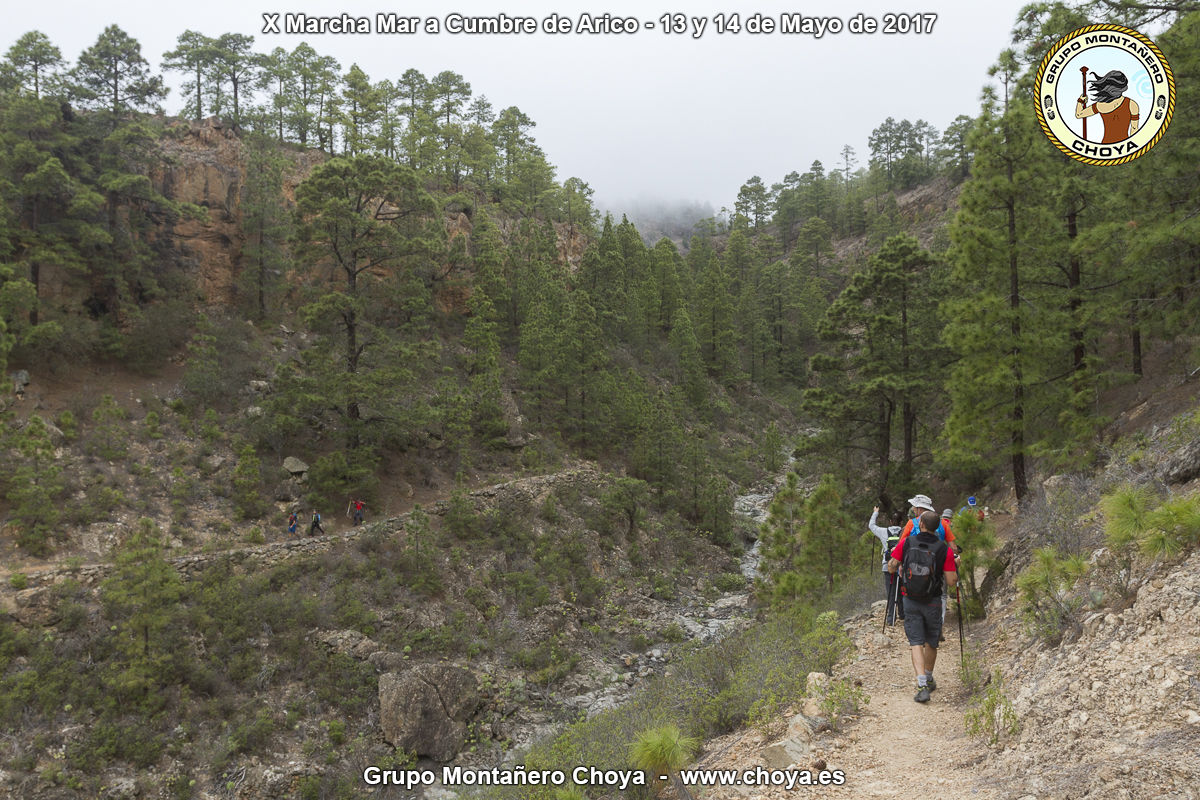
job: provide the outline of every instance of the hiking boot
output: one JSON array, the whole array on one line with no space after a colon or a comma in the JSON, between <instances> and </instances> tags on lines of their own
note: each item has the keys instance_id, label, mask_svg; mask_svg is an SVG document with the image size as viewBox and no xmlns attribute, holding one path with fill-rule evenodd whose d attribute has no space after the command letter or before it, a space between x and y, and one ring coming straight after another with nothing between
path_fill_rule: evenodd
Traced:
<instances>
[{"instance_id":1,"label":"hiking boot","mask_svg":"<svg viewBox=\"0 0 1200 800\"><path fill-rule=\"evenodd\" d=\"M915 702L922 703L928 702L931 698L929 686L920 686L914 698Z\"/></svg>"},{"instance_id":2,"label":"hiking boot","mask_svg":"<svg viewBox=\"0 0 1200 800\"><path fill-rule=\"evenodd\" d=\"M926 688L931 692L937 689L937 684L934 678L931 676L927 678Z\"/></svg>"}]
</instances>

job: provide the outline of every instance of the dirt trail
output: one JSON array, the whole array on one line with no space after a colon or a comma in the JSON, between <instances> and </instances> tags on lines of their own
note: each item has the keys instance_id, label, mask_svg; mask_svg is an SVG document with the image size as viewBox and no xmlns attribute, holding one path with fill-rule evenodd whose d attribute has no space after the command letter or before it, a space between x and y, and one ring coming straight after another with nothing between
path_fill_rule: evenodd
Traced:
<instances>
[{"instance_id":1,"label":"dirt trail","mask_svg":"<svg viewBox=\"0 0 1200 800\"><path fill-rule=\"evenodd\" d=\"M1007 796L977 780L976 771L988 753L983 743L966 735L963 716L967 697L959 676L960 653L956 618L948 612L946 623L947 640L940 646L935 675L938 687L927 704L915 703L916 683L907 642L901 625L881 633L882 612L877 610L870 619L860 618L846 625L859 650L855 662L836 672L835 677L859 681L871 700L856 720L846 722L841 733L819 732L809 740L793 723L787 736L795 751L807 746L809 753L794 764L793 769L844 771L845 785L834 787L747 787L707 789L696 794L704 800L780 800L809 797L870 798L973 798L999 800ZM727 750L705 768L751 770L757 763L768 769L780 767L766 761L760 753L778 740L764 740L752 732L727 736L719 744Z\"/></svg>"}]
</instances>

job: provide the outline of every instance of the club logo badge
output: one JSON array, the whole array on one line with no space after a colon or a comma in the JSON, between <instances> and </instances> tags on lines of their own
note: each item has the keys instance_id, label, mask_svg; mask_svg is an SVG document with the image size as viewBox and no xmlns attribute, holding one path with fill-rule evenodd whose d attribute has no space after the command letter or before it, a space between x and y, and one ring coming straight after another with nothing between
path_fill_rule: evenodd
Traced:
<instances>
[{"instance_id":1,"label":"club logo badge","mask_svg":"<svg viewBox=\"0 0 1200 800\"><path fill-rule=\"evenodd\" d=\"M1172 117L1176 96L1174 77L1164 55L1148 37L1128 28L1110 23L1081 28L1058 41L1044 57L1037 72L1037 113L1042 129L1059 150L1082 162L1095 165L1124 164L1148 152L1164 136Z\"/></svg>"}]
</instances>

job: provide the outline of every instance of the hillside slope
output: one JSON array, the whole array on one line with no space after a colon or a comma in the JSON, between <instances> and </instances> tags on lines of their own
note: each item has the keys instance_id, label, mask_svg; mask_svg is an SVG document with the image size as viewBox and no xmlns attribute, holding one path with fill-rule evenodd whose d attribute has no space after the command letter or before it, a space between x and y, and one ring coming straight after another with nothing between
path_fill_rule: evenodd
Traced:
<instances>
[{"instance_id":1,"label":"hillside slope","mask_svg":"<svg viewBox=\"0 0 1200 800\"><path fill-rule=\"evenodd\" d=\"M1124 387L1111 393L1107 402L1127 407L1108 428L1103 467L1094 472L1044 477L1039 499L1019 514L994 516L1001 539L986 619L966 625L966 671L961 671L955 614L951 610L936 672L939 687L928 706L914 703L909 649L899 628L881 632L882 605L845 623L858 653L834 675L861 685L871 698L861 712L843 719L844 730L833 731L815 699L793 709L768 732L745 731L707 743L698 763L715 769L827 769L845 772L846 786L795 790L734 788L703 789L699 796L716 800L828 795L855 798L947 797L1018 798L1107 798L1192 800L1200 794L1200 582L1200 550L1161 560L1133 553L1131 567L1123 567L1105 540L1099 498L1125 486L1143 486L1154 495L1186 499L1200 493L1200 418L1186 377L1167 373L1135 393ZM1083 553L1089 568L1083 578L1060 595L1068 611L1055 630L1032 628L1015 578L1035 562L1035 550L1052 545ZM1132 600L1124 599L1117 587L1132 586ZM1011 503L1011 496L992 500L995 507Z\"/></svg>"}]
</instances>

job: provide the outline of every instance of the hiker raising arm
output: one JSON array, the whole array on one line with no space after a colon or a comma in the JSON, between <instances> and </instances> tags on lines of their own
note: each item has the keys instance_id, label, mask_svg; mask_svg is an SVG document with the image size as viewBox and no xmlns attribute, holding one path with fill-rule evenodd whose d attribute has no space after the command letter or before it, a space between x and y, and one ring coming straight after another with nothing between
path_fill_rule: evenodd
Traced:
<instances>
[{"instance_id":1,"label":"hiker raising arm","mask_svg":"<svg viewBox=\"0 0 1200 800\"><path fill-rule=\"evenodd\" d=\"M880 541L883 547L882 567L887 604L885 610L885 618L884 625L893 624L895 619L904 620L903 609L897 604L897 593L894 585L897 578L896 573L888 571L888 556L898 543L901 535L901 527L894 525L886 528L876 525L880 507L875 506L868 524L869 529Z\"/></svg>"}]
</instances>

